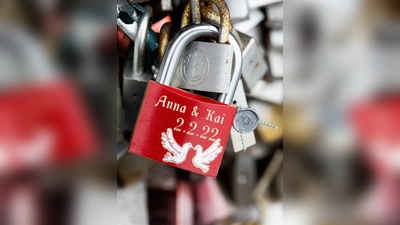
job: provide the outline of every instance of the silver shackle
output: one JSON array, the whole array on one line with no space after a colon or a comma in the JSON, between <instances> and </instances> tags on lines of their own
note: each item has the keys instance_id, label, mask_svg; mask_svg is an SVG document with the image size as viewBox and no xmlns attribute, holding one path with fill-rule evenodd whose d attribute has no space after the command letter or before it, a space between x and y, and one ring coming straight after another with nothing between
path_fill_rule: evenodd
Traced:
<instances>
[{"instance_id":1,"label":"silver shackle","mask_svg":"<svg viewBox=\"0 0 400 225\"><path fill-rule=\"evenodd\" d=\"M137 78L142 79L145 81L149 80L147 79L144 73L145 64L144 66L146 51L146 46L148 35L148 30L149 26L150 18L152 15L152 8L146 4L145 8L146 10L140 18L138 26L138 30L136 36L134 44L133 69L133 78Z\"/></svg>"},{"instance_id":2,"label":"silver shackle","mask_svg":"<svg viewBox=\"0 0 400 225\"><path fill-rule=\"evenodd\" d=\"M218 40L219 34L219 26L214 24L190 24L179 30L175 37L171 41L167 48L158 73L156 81L162 84L166 85L171 86L179 61L180 57L184 50L187 45L196 39L202 37L206 37ZM234 59L234 66L230 85L228 93L221 94L219 101L227 104L231 104L239 81L241 77L243 58L240 45L234 35L230 33L229 36L229 44L233 45Z\"/></svg>"}]
</instances>

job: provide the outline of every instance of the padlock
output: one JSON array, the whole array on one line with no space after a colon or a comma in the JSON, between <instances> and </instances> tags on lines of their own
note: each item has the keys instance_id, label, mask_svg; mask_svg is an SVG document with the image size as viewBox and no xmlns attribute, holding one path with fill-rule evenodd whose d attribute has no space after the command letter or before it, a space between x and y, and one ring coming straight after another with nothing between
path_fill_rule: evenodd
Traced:
<instances>
[{"instance_id":1,"label":"padlock","mask_svg":"<svg viewBox=\"0 0 400 225\"><path fill-rule=\"evenodd\" d=\"M123 73L123 95L124 117L124 130L127 132L132 132L142 101L148 81L152 78L152 74L149 72L149 68L145 68L146 62L146 55L149 53L146 50L146 45L148 34L149 24L151 13L151 7L145 6L148 10L147 13L143 14L139 22L139 28L136 36L133 51L131 47L129 48L127 58L126 57Z\"/></svg>"},{"instance_id":2,"label":"padlock","mask_svg":"<svg viewBox=\"0 0 400 225\"><path fill-rule=\"evenodd\" d=\"M218 41L220 43L215 43L200 41L194 41L187 46L179 61L178 69L176 71L176 75L172 84L172 85L180 88L201 91L219 93L227 93L229 89L232 66L233 47L226 43L230 28L229 11L224 1L218 0L213 0L220 10L223 23L221 23L220 35ZM190 19L191 8L189 3L187 6L183 16L185 18ZM195 12L199 18L200 14L200 9L196 9ZM182 23L183 27L189 23Z\"/></svg>"},{"instance_id":3,"label":"padlock","mask_svg":"<svg viewBox=\"0 0 400 225\"><path fill-rule=\"evenodd\" d=\"M235 64L229 92L221 95L218 101L181 90L171 86L180 56L187 44L200 37L218 38L218 25L204 24L194 24L180 30L170 43L161 65L156 82L150 80L142 105L128 152L136 154L183 169L209 176L216 177L236 112L236 107L231 105L236 88L240 78L242 63L242 53L238 43L233 35L229 34L229 42L234 49Z\"/></svg>"},{"instance_id":4,"label":"padlock","mask_svg":"<svg viewBox=\"0 0 400 225\"><path fill-rule=\"evenodd\" d=\"M244 149L252 146L256 144L256 141L254 131L249 132L240 134L236 129L232 128L231 130L230 137L230 142L229 146L233 149L234 152L238 152ZM234 97L234 99L233 103L238 106L244 107L248 107L247 99L245 94L242 80L239 81Z\"/></svg>"},{"instance_id":5,"label":"padlock","mask_svg":"<svg viewBox=\"0 0 400 225\"><path fill-rule=\"evenodd\" d=\"M152 8L149 6L145 6L146 11L142 15L139 21L137 36L136 36L134 44L133 67L132 79L139 81L144 81L146 82L152 78L146 72L146 68L145 63L149 63L148 58L149 52L146 47L146 44L149 36L148 34L151 30L149 25L152 14Z\"/></svg>"},{"instance_id":6,"label":"padlock","mask_svg":"<svg viewBox=\"0 0 400 225\"><path fill-rule=\"evenodd\" d=\"M246 93L248 93L253 89L257 82L265 76L268 71L268 65L265 59L264 54L262 50L254 38L250 36L235 30L236 29L231 28L231 32L239 36L242 48L243 54L243 65L242 78L244 81L244 85ZM217 12L212 9L207 7L201 6L201 15L202 19L219 24L220 22L220 18Z\"/></svg>"},{"instance_id":7,"label":"padlock","mask_svg":"<svg viewBox=\"0 0 400 225\"><path fill-rule=\"evenodd\" d=\"M242 42L243 58L243 65L242 78L244 82L245 91L248 93L255 87L256 83L264 77L268 71L268 65L265 59L264 54L262 50L254 38L241 32L237 32Z\"/></svg>"},{"instance_id":8,"label":"padlock","mask_svg":"<svg viewBox=\"0 0 400 225\"><path fill-rule=\"evenodd\" d=\"M124 122L124 132L128 132L128 133L132 132L135 122L137 118L142 100L147 86L147 82L134 80L130 77L132 73L133 67L133 50L132 46L129 47L127 57L125 61L123 72L123 87L122 91L123 95Z\"/></svg>"}]
</instances>

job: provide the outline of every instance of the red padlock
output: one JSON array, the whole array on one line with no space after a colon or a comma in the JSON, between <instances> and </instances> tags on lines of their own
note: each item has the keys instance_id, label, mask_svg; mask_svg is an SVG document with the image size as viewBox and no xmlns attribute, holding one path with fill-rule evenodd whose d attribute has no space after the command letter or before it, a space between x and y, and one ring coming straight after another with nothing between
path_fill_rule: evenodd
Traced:
<instances>
[{"instance_id":1,"label":"red padlock","mask_svg":"<svg viewBox=\"0 0 400 225\"><path fill-rule=\"evenodd\" d=\"M2 91L0 97L0 157L0 176L15 173L21 170L26 170L34 168L41 168L45 166L62 164L74 162L82 159L94 156L99 148L98 139L84 106L73 84L62 80L45 83L32 84L29 86Z\"/></svg>"},{"instance_id":2,"label":"red padlock","mask_svg":"<svg viewBox=\"0 0 400 225\"><path fill-rule=\"evenodd\" d=\"M351 118L357 138L363 150L362 154L372 174L372 182L362 201L361 213L365 216L368 221L372 221L376 224L399 224L400 220L399 214L400 210L400 181L399 183L400 172L400 96L386 96L388 97L374 99L359 103L352 107L351 112Z\"/></svg>"},{"instance_id":3,"label":"red padlock","mask_svg":"<svg viewBox=\"0 0 400 225\"><path fill-rule=\"evenodd\" d=\"M229 42L234 46L235 62L229 93L222 94L219 101L196 95L170 86L181 55L186 45L195 39L201 37L218 38L218 25L202 24L195 24L181 29L169 45L160 68L157 79L158 83L153 81L149 82L130 144L129 152L136 154L186 170L213 177L217 176L218 171L236 112L236 106L229 105L232 101L241 74L242 60L242 55L239 44L232 34L229 38Z\"/></svg>"}]
</instances>

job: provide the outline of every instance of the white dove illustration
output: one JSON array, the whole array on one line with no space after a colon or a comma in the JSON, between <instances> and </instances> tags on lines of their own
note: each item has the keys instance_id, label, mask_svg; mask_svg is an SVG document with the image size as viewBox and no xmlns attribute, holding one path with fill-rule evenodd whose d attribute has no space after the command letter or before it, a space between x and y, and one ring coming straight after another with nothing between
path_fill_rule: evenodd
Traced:
<instances>
[{"instance_id":1,"label":"white dove illustration","mask_svg":"<svg viewBox=\"0 0 400 225\"><path fill-rule=\"evenodd\" d=\"M162 146L169 151L164 155L163 160L165 162L173 163L178 164L180 164L186 160L186 157L189 150L193 147L191 143L186 143L181 147L175 140L173 136L172 129L168 128L166 133L162 132L161 141Z\"/></svg>"},{"instance_id":2,"label":"white dove illustration","mask_svg":"<svg viewBox=\"0 0 400 225\"><path fill-rule=\"evenodd\" d=\"M214 161L217 156L221 153L223 148L220 144L221 140L217 139L214 143L209 146L203 153L203 149L201 145L196 145L194 148L195 152L196 150L196 154L193 158L192 161L194 166L202 170L203 173L207 173L209 170L209 164L213 161Z\"/></svg>"}]
</instances>

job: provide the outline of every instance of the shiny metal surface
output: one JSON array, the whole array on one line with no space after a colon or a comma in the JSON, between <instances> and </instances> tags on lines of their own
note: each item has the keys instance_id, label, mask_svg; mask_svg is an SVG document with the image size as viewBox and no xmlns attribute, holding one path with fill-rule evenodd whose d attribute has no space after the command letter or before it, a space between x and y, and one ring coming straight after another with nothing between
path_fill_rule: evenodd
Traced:
<instances>
[{"instance_id":1,"label":"shiny metal surface","mask_svg":"<svg viewBox=\"0 0 400 225\"><path fill-rule=\"evenodd\" d=\"M138 27L136 22L134 22L131 24L125 24L121 19L117 18L117 23L118 27L120 27L123 32L132 40L136 40L135 39L137 32Z\"/></svg>"},{"instance_id":2,"label":"shiny metal surface","mask_svg":"<svg viewBox=\"0 0 400 225\"><path fill-rule=\"evenodd\" d=\"M232 45L206 42L194 41L189 44L185 49L180 59L172 86L186 89L218 93L227 93L229 89L232 69L233 49Z\"/></svg>"},{"instance_id":3,"label":"shiny metal surface","mask_svg":"<svg viewBox=\"0 0 400 225\"><path fill-rule=\"evenodd\" d=\"M145 6L145 7L147 11L141 17L139 21L138 29L134 45L133 68L133 72L132 77L136 80L141 80L141 79L145 80L144 73L145 66L144 65L145 61L145 57L147 37L148 37L147 33L149 26L150 18L152 14L152 8L149 6Z\"/></svg>"},{"instance_id":4,"label":"shiny metal surface","mask_svg":"<svg viewBox=\"0 0 400 225\"><path fill-rule=\"evenodd\" d=\"M227 18L225 14L229 12L225 3L218 0L216 4L220 7L222 14L217 13L212 9L214 1L208 1L200 0L208 6L200 6L199 0L196 0L197 1L193 1L185 7L182 19L182 26L186 26L192 22L197 23L198 19L206 19L208 21L220 24L220 35L218 41L221 44L202 42L193 42L185 48L183 55L181 57L178 70L172 85L179 88L216 93L227 93L229 89L232 66L232 46L224 44L228 39L228 33L232 28L229 20L221 20L221 18ZM194 16L199 17L197 20ZM222 40L225 35L226 39ZM206 12L206 15L202 15Z\"/></svg>"},{"instance_id":5,"label":"shiny metal surface","mask_svg":"<svg viewBox=\"0 0 400 225\"><path fill-rule=\"evenodd\" d=\"M239 108L237 112L234 120L233 127L240 133L248 133L254 131L257 126L258 126L259 118L258 114L254 109L250 108Z\"/></svg>"},{"instance_id":6,"label":"shiny metal surface","mask_svg":"<svg viewBox=\"0 0 400 225\"><path fill-rule=\"evenodd\" d=\"M167 85L172 85L172 84L176 70L178 67L180 57L184 50L186 46L197 38L202 37L218 38L218 26L211 24L193 24L185 27L181 29L178 33L172 40L168 47L160 68L157 78L157 82ZM228 93L221 95L219 100L226 104L231 104L236 90L236 88L241 76L242 66L243 60L242 55L241 48L235 37L231 33L229 36L229 43L233 46L234 54L234 64L231 82Z\"/></svg>"},{"instance_id":7,"label":"shiny metal surface","mask_svg":"<svg viewBox=\"0 0 400 225\"><path fill-rule=\"evenodd\" d=\"M124 116L124 132L132 132L138 115L140 110L140 108L147 85L148 81L139 81L131 78L132 73L133 69L133 51L132 46L128 48L128 54L125 60L123 68L123 87L122 85ZM151 78L150 74L145 73L147 74L141 78L146 78L150 79Z\"/></svg>"},{"instance_id":8,"label":"shiny metal surface","mask_svg":"<svg viewBox=\"0 0 400 225\"><path fill-rule=\"evenodd\" d=\"M242 150L246 149L256 144L256 141L254 132L245 133L241 134L234 128L232 128L230 134L230 143L233 145L229 148L233 149L234 152L238 152ZM240 80L236 89L236 91L234 97L234 102L236 106L244 107L248 107L248 104L245 93L242 80Z\"/></svg>"}]
</instances>

